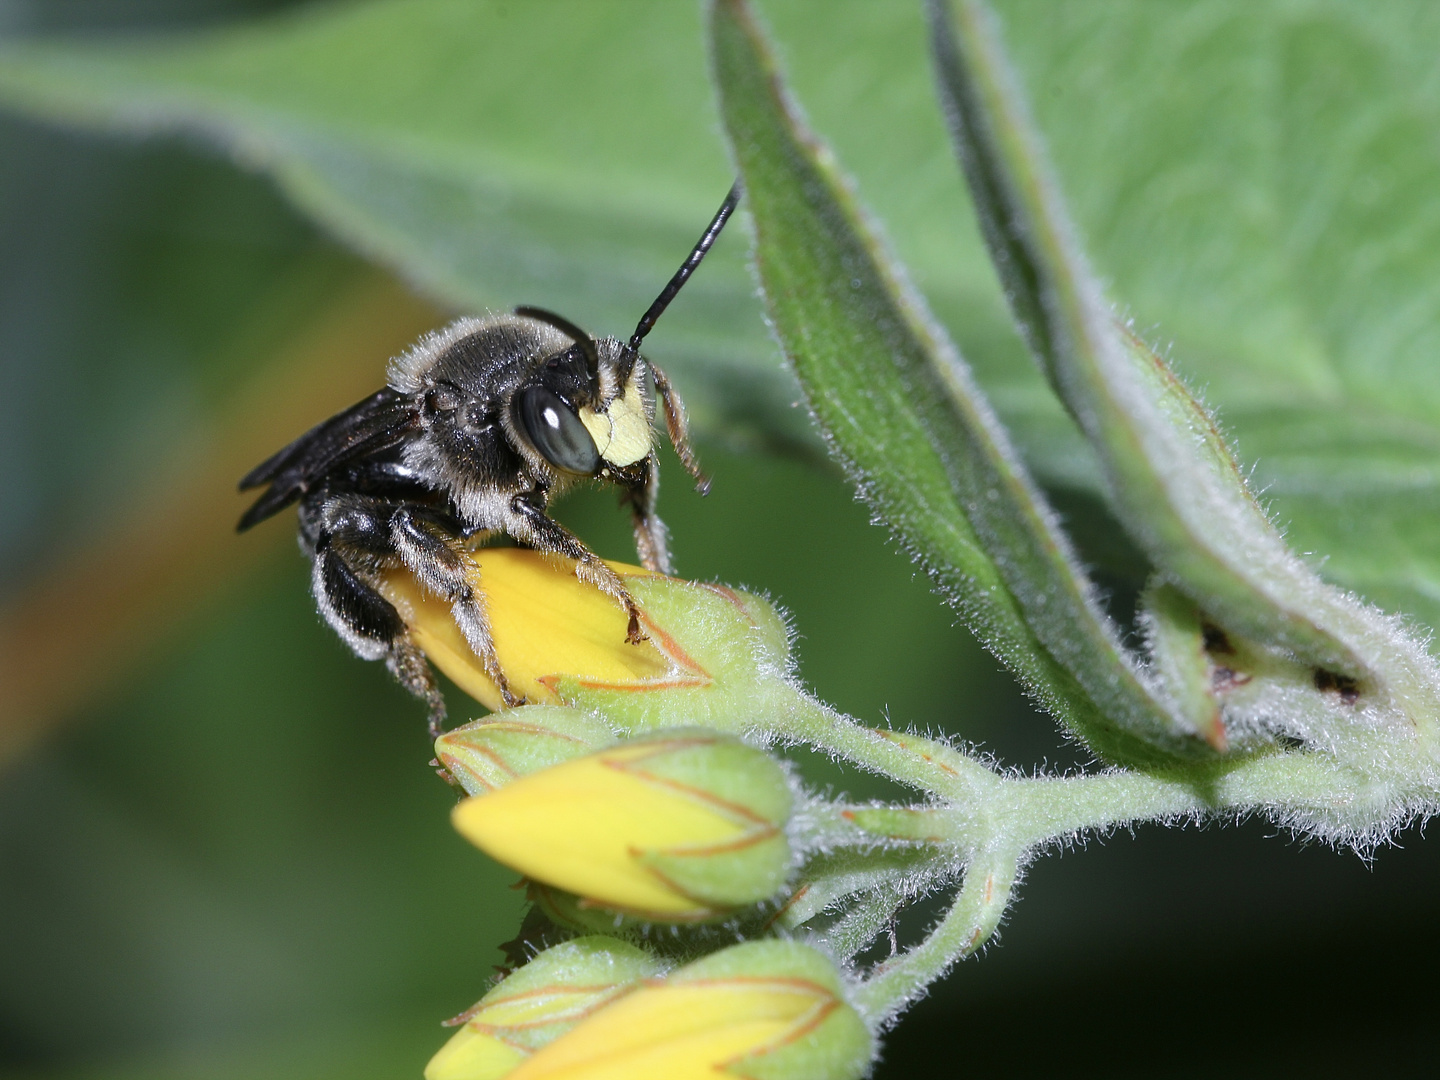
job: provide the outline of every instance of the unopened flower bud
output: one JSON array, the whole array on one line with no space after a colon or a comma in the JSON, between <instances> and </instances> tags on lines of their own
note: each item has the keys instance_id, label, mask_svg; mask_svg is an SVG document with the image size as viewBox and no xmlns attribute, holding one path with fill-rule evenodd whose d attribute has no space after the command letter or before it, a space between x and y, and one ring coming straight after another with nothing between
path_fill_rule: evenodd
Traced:
<instances>
[{"instance_id":1,"label":"unopened flower bud","mask_svg":"<svg viewBox=\"0 0 1440 1080\"><path fill-rule=\"evenodd\" d=\"M771 940L733 946L686 966L661 979L653 979L596 1012L517 1067L506 1080L602 1080L713 1080L720 1077L762 1077L766 1080L854 1080L864 1074L873 1056L873 1037L847 998L835 964L817 950L794 942Z\"/></svg>"},{"instance_id":2,"label":"unopened flower bud","mask_svg":"<svg viewBox=\"0 0 1440 1080\"><path fill-rule=\"evenodd\" d=\"M498 659L513 693L529 702L559 702L555 684L560 677L576 678L588 685L612 687L641 686L695 675L683 671L655 645L655 635L637 645L627 644L627 616L612 598L574 577L573 564L529 549L489 548L471 554L477 569L475 584L482 594ZM442 672L493 712L502 709L501 695L457 626L446 600L423 589L409 572L397 569L386 577L381 590L400 613L417 645ZM626 582L654 575L639 567L611 564Z\"/></svg>"},{"instance_id":3,"label":"unopened flower bud","mask_svg":"<svg viewBox=\"0 0 1440 1080\"><path fill-rule=\"evenodd\" d=\"M611 938L594 936L572 940L544 951L492 989L476 1005L456 1019L462 1026L426 1065L425 1080L495 1080L508 1075L536 1051L634 987L642 979L659 975L663 965L642 950Z\"/></svg>"},{"instance_id":4,"label":"unopened flower bud","mask_svg":"<svg viewBox=\"0 0 1440 1080\"><path fill-rule=\"evenodd\" d=\"M493 792L465 800L455 808L453 820L460 833L497 860L538 881L574 893L588 903L644 918L668 921L700 921L770 897L783 885L792 862L784 828L789 816L792 795L784 768L768 754L729 737L703 730L679 730L625 743L521 777Z\"/></svg>"},{"instance_id":5,"label":"unopened flower bud","mask_svg":"<svg viewBox=\"0 0 1440 1080\"><path fill-rule=\"evenodd\" d=\"M732 730L749 722L759 696L759 673L782 675L788 666L789 635L783 619L766 599L738 590L683 581L624 564L610 563L641 607L642 642L628 643L628 615L612 598L574 576L574 562L520 548L490 548L471 553L475 587L483 597L497 658L513 693L528 703L577 704L627 719L635 729L655 729L696 722ZM385 576L381 591L398 610L416 644L436 667L493 712L503 708L501 695L455 623L449 603L423 589L408 571L396 568Z\"/></svg>"},{"instance_id":6,"label":"unopened flower bud","mask_svg":"<svg viewBox=\"0 0 1440 1080\"><path fill-rule=\"evenodd\" d=\"M443 734L435 743L437 758L468 794L477 795L503 786L517 778L584 755L615 742L614 735L604 723L589 714L562 706L534 705L521 710L510 710L495 718L475 721Z\"/></svg>"}]
</instances>

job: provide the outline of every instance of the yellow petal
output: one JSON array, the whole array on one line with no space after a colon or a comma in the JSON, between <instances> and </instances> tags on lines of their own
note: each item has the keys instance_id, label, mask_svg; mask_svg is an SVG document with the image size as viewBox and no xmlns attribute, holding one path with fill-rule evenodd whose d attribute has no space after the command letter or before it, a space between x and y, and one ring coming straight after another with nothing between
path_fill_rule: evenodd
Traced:
<instances>
[{"instance_id":1,"label":"yellow petal","mask_svg":"<svg viewBox=\"0 0 1440 1080\"><path fill-rule=\"evenodd\" d=\"M706 679L703 672L678 650L663 651L658 645L671 644L666 634L641 619L650 640L633 646L626 641L628 617L614 600L573 576L574 562L519 548L490 548L471 553L477 569L472 578L485 603L499 660L514 693L531 702L557 702L554 686L560 676L573 676L590 686L666 686ZM380 589L410 627L413 639L432 662L466 692L494 711L503 707L499 693L460 632L445 601L423 590L407 570L389 572ZM609 563L624 578L657 576L637 566Z\"/></svg>"},{"instance_id":2,"label":"yellow petal","mask_svg":"<svg viewBox=\"0 0 1440 1080\"><path fill-rule=\"evenodd\" d=\"M670 917L704 917L710 906L687 895L635 858L647 851L714 845L737 841L753 830L753 825L700 793L677 785L654 782L626 767L666 749L663 743L647 742L614 748L527 775L494 792L463 801L452 815L457 830L488 854L525 875L611 907L631 912Z\"/></svg>"},{"instance_id":3,"label":"yellow petal","mask_svg":"<svg viewBox=\"0 0 1440 1080\"><path fill-rule=\"evenodd\" d=\"M497 1080L510 1074L527 1056L526 1052L506 1042L492 1033L476 1030L468 1025L455 1033L451 1038L431 1059L424 1071L424 1080Z\"/></svg>"},{"instance_id":4,"label":"yellow petal","mask_svg":"<svg viewBox=\"0 0 1440 1080\"><path fill-rule=\"evenodd\" d=\"M803 979L736 978L680 984L653 984L640 989L599 1012L517 1067L509 1080L720 1080L734 1080L724 1067L735 1060L772 1049L802 1035L820 1022L839 1002L825 987Z\"/></svg>"}]
</instances>

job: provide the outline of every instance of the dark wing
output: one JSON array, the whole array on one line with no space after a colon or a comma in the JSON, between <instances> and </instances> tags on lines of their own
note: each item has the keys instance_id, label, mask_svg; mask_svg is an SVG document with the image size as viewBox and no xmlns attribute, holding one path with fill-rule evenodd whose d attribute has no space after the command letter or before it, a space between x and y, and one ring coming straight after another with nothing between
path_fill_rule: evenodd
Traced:
<instances>
[{"instance_id":1,"label":"dark wing","mask_svg":"<svg viewBox=\"0 0 1440 1080\"><path fill-rule=\"evenodd\" d=\"M409 396L387 387L315 427L252 470L238 483L241 491L268 484L269 488L241 518L236 530L243 532L300 499L312 486L337 467L355 459L396 445L418 426L419 412Z\"/></svg>"}]
</instances>

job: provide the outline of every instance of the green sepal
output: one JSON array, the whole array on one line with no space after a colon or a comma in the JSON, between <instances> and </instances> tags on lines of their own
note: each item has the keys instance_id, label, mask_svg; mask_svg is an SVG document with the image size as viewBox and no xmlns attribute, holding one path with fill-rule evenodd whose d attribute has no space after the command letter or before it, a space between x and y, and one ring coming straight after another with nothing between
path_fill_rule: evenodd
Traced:
<instances>
[{"instance_id":1,"label":"green sepal","mask_svg":"<svg viewBox=\"0 0 1440 1080\"><path fill-rule=\"evenodd\" d=\"M688 736L673 749L644 761L645 774L684 789L746 827L746 833L723 844L638 852L636 858L689 895L720 908L744 906L770 899L785 885L793 862L785 829L794 801L787 772L773 756L733 738L705 730L681 729L664 731L632 742L659 741Z\"/></svg>"},{"instance_id":2,"label":"green sepal","mask_svg":"<svg viewBox=\"0 0 1440 1080\"><path fill-rule=\"evenodd\" d=\"M649 784L660 785L702 803L707 810L738 825L743 831L725 841L631 852L633 859L709 909L680 920L689 924L733 917L738 910L774 898L789 878L794 863L786 830L794 801L788 772L774 757L731 736L707 729L679 728L653 732L626 742L625 747L654 743L664 749L626 767ZM616 913L597 900L577 897L563 890L537 884L532 887L531 897L554 921L579 930L609 930L646 925L650 921Z\"/></svg>"},{"instance_id":3,"label":"green sepal","mask_svg":"<svg viewBox=\"0 0 1440 1080\"><path fill-rule=\"evenodd\" d=\"M634 988L640 980L662 974L666 965L641 949L610 937L592 936L566 942L544 951L492 988L479 1002L446 1025L459 1028L432 1057L424 1072L426 1080L502 1080L524 1065L526 1058L576 1027L579 1023Z\"/></svg>"},{"instance_id":4,"label":"green sepal","mask_svg":"<svg viewBox=\"0 0 1440 1080\"><path fill-rule=\"evenodd\" d=\"M723 594L736 606L751 625L751 639L758 663L777 669L784 669L789 667L793 636L787 619L768 597L743 589L723 586ZM722 587L710 585L713 590Z\"/></svg>"},{"instance_id":5,"label":"green sepal","mask_svg":"<svg viewBox=\"0 0 1440 1080\"><path fill-rule=\"evenodd\" d=\"M663 974L667 966L661 959L631 944L609 936L591 935L570 940L545 950L497 984L467 1013L474 1013L497 1001L521 995L541 995L547 991L564 991L583 987L584 999L572 1002L563 1018L551 1023L535 1023L534 1019L506 1030L506 1039L534 1051L574 1027L576 1023L638 981Z\"/></svg>"},{"instance_id":6,"label":"green sepal","mask_svg":"<svg viewBox=\"0 0 1440 1080\"><path fill-rule=\"evenodd\" d=\"M764 598L737 590L661 577L632 580L631 591L650 623L664 633L651 636L656 646L671 657L674 677L657 687L600 687L566 675L556 679L555 690L564 702L599 711L631 734L676 727L702 726L736 734L764 726L766 714L788 695L785 682L789 672L789 634L783 619Z\"/></svg>"},{"instance_id":7,"label":"green sepal","mask_svg":"<svg viewBox=\"0 0 1440 1080\"><path fill-rule=\"evenodd\" d=\"M646 852L638 857L639 861L672 882L684 892L720 907L736 907L761 902L774 896L785 884L791 868L791 850L784 833L774 830L743 838L728 850L704 849L678 851Z\"/></svg>"},{"instance_id":8,"label":"green sepal","mask_svg":"<svg viewBox=\"0 0 1440 1080\"><path fill-rule=\"evenodd\" d=\"M644 772L693 791L709 800L719 800L727 809L765 825L783 827L792 810L793 795L786 771L776 758L735 738L702 728L684 727L657 732L627 741L626 746L681 739L673 749L645 760Z\"/></svg>"},{"instance_id":9,"label":"green sepal","mask_svg":"<svg viewBox=\"0 0 1440 1080\"><path fill-rule=\"evenodd\" d=\"M677 984L728 979L768 978L816 983L836 996L838 1006L830 1009L799 1036L728 1064L727 1071L750 1080L856 1080L868 1071L876 1050L875 1038L848 999L847 989L833 960L817 949L797 942L773 939L743 943L711 954L671 973L666 982Z\"/></svg>"},{"instance_id":10,"label":"green sepal","mask_svg":"<svg viewBox=\"0 0 1440 1080\"><path fill-rule=\"evenodd\" d=\"M564 706L535 704L471 722L442 735L434 742L437 758L469 795L479 795L496 789L517 778L584 755L616 742L614 733L604 722L581 710Z\"/></svg>"}]
</instances>

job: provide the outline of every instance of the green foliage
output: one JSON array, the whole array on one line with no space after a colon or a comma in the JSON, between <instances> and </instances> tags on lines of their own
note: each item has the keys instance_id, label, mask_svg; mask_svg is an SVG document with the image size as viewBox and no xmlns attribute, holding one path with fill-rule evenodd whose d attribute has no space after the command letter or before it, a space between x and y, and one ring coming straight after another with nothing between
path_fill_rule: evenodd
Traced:
<instances>
[{"instance_id":1,"label":"green foliage","mask_svg":"<svg viewBox=\"0 0 1440 1080\"><path fill-rule=\"evenodd\" d=\"M714 133L723 124L748 182L767 312L821 423L871 500L987 643L1104 758L1151 769L1059 780L1000 777L954 748L918 738L878 736L777 685L765 705L771 734L808 742L928 793L924 807L856 808L847 820L868 835L858 844L815 802L811 899L787 912L787 926L819 925L833 950L851 956L884 931L890 912L964 871L964 889L931 935L863 984L858 1000L873 1023L885 1020L996 929L1020 865L1040 846L1125 821L1260 808L1277 821L1332 838L1372 841L1432 804L1436 783L1403 723L1377 734L1346 713L1338 684L1287 650L1360 674L1393 698L1365 721L1434 721L1424 648L1364 612L1368 664L1240 617L1233 661L1254 683L1230 705L1260 738L1241 755L1192 767L1214 698L1203 601L1219 602L1145 532L1172 475L1126 499L1122 466L1155 464L1089 423L1097 398L1076 394L1052 348L1040 356L1100 453L1093 455L1022 354L963 197L933 99L919 13L899 4L764 5L802 98L881 213L920 290L912 291L836 165L765 82L775 65L722 24L715 48L722 123L711 113L695 13L682 5L612 3L567 7L393 0L313 9L266 23L164 42L0 44L0 101L38 117L136 132L194 132L275 179L296 205L350 244L457 308L542 302L607 332L627 329L729 179ZM1426 8L1356 7L1306 0L1261 11L1223 0L1169 8L1136 0L1066 6L1007 0L1000 15L1094 264L1139 323L1175 337L1175 363L1221 412L1293 546L1327 557L1325 577L1436 626L1440 572L1432 536L1440 462L1434 190L1440 84L1429 72L1440 20ZM707 435L754 447L816 449L763 333L733 232L654 338ZM1153 587L1143 602L1154 669L1130 660L1030 471L1055 495L1121 490L1119 517L1188 594ZM973 381L926 308L929 301L976 368ZM223 778L226 765L203 738L194 756ZM1182 541L1204 538L1204 512Z\"/></svg>"},{"instance_id":2,"label":"green foliage","mask_svg":"<svg viewBox=\"0 0 1440 1080\"><path fill-rule=\"evenodd\" d=\"M1160 325L1180 368L1220 411L1296 548L1327 554L1326 575L1435 625L1440 567L1424 526L1437 510L1440 398L1434 301L1440 223L1428 210L1436 167L1440 85L1428 74L1438 15L1423 5L1341 5L1315 0L1264 8L1207 0L1178 9L1131 0L1068 6L1013 0L999 9L1088 247L1142 328ZM725 185L694 10L677 4L480 5L458 0L397 0L321 7L261 24L158 44L8 44L0 54L0 98L40 115L140 130L199 130L249 166L270 170L302 208L453 305L507 305L522 294L610 330L627 327ZM946 319L1044 482L1092 488L1098 476L1066 421L1023 365L953 171L925 66L921 15L912 5L828 4L819 19L804 3L766 4L816 126L833 139L938 312ZM805 443L785 380L774 369L733 239L699 278L662 331L702 425L743 439Z\"/></svg>"},{"instance_id":3,"label":"green foliage","mask_svg":"<svg viewBox=\"0 0 1440 1080\"><path fill-rule=\"evenodd\" d=\"M325 7L203 37L121 46L26 44L3 49L0 95L42 116L127 130L199 132L244 165L269 171L298 205L366 254L392 265L444 303L468 310L512 307L521 296L615 333L628 330L693 241L694 222L712 208L727 185L723 157L709 130L703 60L694 12L682 5L589 4L572 7L475 5L467 0L408 1ZM718 252L664 328L701 426L787 445L812 445L802 417L785 407L792 392L775 365L756 312L737 242Z\"/></svg>"},{"instance_id":4,"label":"green foliage","mask_svg":"<svg viewBox=\"0 0 1440 1080\"><path fill-rule=\"evenodd\" d=\"M1144 739L1186 750L1185 730L1176 727L1127 660L1074 560L1068 542L1012 451L1007 437L965 367L862 218L842 174L798 119L758 29L742 15L716 14L715 63L723 113L755 221L757 266L772 324L813 412L866 498L964 614L978 636L1020 674L1031 690L1108 758L1134 761L1152 757Z\"/></svg>"}]
</instances>

